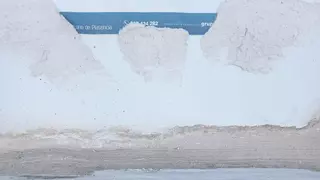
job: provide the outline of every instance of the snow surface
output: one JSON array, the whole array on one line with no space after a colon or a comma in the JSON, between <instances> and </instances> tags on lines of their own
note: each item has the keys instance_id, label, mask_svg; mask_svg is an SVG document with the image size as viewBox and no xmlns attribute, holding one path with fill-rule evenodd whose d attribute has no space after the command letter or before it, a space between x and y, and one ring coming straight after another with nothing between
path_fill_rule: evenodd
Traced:
<instances>
[{"instance_id":1,"label":"snow surface","mask_svg":"<svg viewBox=\"0 0 320 180\"><path fill-rule=\"evenodd\" d=\"M159 28L149 27L145 27L144 25L136 24L130 24L121 30L119 34L119 46L124 56L124 59L129 63L132 70L144 77L146 81L154 81L160 74L160 80L163 78L168 81L176 80L181 81L181 74L180 72L183 68L186 60L187 48L188 32L182 29Z\"/></svg>"},{"instance_id":2,"label":"snow surface","mask_svg":"<svg viewBox=\"0 0 320 180\"><path fill-rule=\"evenodd\" d=\"M303 1L293 0L274 0L268 4L266 0L246 1L216 1L202 0L198 2L174 0L159 1L135 0L110 1L96 0L89 1L81 0L55 0L58 9L62 11L103 11L138 11L218 12L217 24L204 36L189 36L185 59L176 58L185 65L176 73L181 77L178 82L167 82L168 78L145 81L144 77L136 73L125 58L132 55L126 48L119 45L119 37L114 35L83 35L79 37L69 24L58 14L52 1L48 0L34 0L26 2L22 0L0 1L0 45L1 49L0 58L0 119L3 123L0 132L52 127L57 129L68 128L93 129L115 126L125 126L146 131L152 131L172 126L201 124L212 125L256 125L269 124L287 126L303 126L318 114L319 109L320 87L318 83L320 76L320 51L319 21L320 11L319 4L309 4ZM164 40L178 41L177 49L186 46L175 38L181 38L170 33ZM244 64L230 65L229 62L249 60L250 62L243 63L250 68L249 72L240 67ZM235 51L240 42L247 50L238 56ZM142 49L147 49L148 45L142 43L146 39L142 38L135 43ZM268 69L267 73L252 73L252 69ZM299 39L289 39L298 30ZM269 63L265 60L276 55L276 60ZM252 36L241 37L246 30ZM173 46L161 47L167 52ZM152 73L158 73L157 68L153 68ZM262 23L251 23L257 19ZM274 17L282 13L282 18ZM284 24L288 28L278 28ZM144 59L139 59L140 62L145 63ZM157 51L157 46L152 50ZM138 35L132 32L132 36Z\"/></svg>"}]
</instances>

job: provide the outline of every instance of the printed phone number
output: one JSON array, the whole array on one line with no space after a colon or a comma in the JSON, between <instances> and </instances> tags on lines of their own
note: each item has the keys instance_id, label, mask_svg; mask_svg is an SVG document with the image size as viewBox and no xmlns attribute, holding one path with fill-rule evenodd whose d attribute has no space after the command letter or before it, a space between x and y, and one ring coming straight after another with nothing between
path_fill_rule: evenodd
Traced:
<instances>
[{"instance_id":1,"label":"printed phone number","mask_svg":"<svg viewBox=\"0 0 320 180\"><path fill-rule=\"evenodd\" d=\"M159 24L159 22L157 21L131 21L125 20L124 23L124 25L127 25L131 23L138 24L146 25L147 26L158 26Z\"/></svg>"}]
</instances>

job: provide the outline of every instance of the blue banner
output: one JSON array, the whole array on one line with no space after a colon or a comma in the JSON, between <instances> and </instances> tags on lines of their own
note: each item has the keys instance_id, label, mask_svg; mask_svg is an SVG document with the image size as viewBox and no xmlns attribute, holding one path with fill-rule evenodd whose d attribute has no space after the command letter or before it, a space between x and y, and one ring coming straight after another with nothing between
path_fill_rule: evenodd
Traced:
<instances>
[{"instance_id":1,"label":"blue banner","mask_svg":"<svg viewBox=\"0 0 320 180\"><path fill-rule=\"evenodd\" d=\"M95 12L60 12L75 28L80 34L118 34L123 27L131 22L143 24L149 26L173 28L180 28L184 29L189 32L190 35L203 35L208 31L212 24L216 20L217 14L215 13L182 13L160 12Z\"/></svg>"}]
</instances>

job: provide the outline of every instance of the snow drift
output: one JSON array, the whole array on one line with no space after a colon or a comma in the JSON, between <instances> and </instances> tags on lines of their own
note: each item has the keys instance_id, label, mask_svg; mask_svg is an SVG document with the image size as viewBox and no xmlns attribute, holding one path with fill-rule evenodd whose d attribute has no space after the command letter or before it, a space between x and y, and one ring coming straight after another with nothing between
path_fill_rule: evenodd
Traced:
<instances>
[{"instance_id":1,"label":"snow drift","mask_svg":"<svg viewBox=\"0 0 320 180\"><path fill-rule=\"evenodd\" d=\"M181 1L167 1L157 2L157 6L137 0L133 4L126 1L108 1L112 6L99 1L55 1L60 11L113 11L117 10L128 11L197 11L214 12L218 11L219 17L205 36L190 36L183 30L170 30L162 31L151 27L127 28L119 35L79 35L59 14L52 0L34 0L26 2L22 0L0 1L0 17L2 17L0 27L0 84L0 119L3 123L0 129L1 132L43 128L68 129L66 128L97 129L120 126L147 131L181 125L205 124L210 125L256 125L269 124L287 126L304 126L310 119L317 118L319 109L320 87L318 83L320 76L320 37L317 33L320 29L320 5L296 0L248 1L233 0L213 3L208 0L199 1L197 6ZM177 81L168 81L177 76ZM165 66L159 66L159 62L164 62ZM127 4L126 8L120 5Z\"/></svg>"}]
</instances>

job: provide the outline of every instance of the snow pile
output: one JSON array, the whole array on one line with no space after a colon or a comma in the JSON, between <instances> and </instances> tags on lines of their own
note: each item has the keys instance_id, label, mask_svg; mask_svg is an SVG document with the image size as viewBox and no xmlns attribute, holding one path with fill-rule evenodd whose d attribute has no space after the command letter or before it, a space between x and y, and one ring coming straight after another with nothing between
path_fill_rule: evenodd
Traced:
<instances>
[{"instance_id":1,"label":"snow pile","mask_svg":"<svg viewBox=\"0 0 320 180\"><path fill-rule=\"evenodd\" d=\"M90 49L85 46L81 41L80 37L69 23L64 20L58 13L52 0L34 0L26 2L22 0L13 0L11 1L1 1L0 6L0 16L1 18L0 31L1 63L17 64L17 68L25 64L23 68L27 68L31 75L38 77L45 76L50 82L56 82L65 81L75 76L95 71L103 72L103 67L99 62L94 59ZM10 57L14 51L15 58L4 57L7 52ZM3 78L6 76L2 69ZM6 71L12 71L8 69Z\"/></svg>"},{"instance_id":2,"label":"snow pile","mask_svg":"<svg viewBox=\"0 0 320 180\"><path fill-rule=\"evenodd\" d=\"M100 80L108 81L109 77L101 63L95 60L92 53L88 47L84 45L80 37L73 28L64 18L60 16L52 0L34 0L28 1L20 0L0 1L0 16L1 20L0 27L0 69L0 121L7 125L0 127L0 131L4 131L32 129L39 127L50 127L57 124L63 126L69 123L73 124L77 124L77 117L82 116L75 104L81 101L81 97L85 97L85 91L94 88L97 84L101 86ZM73 96L81 89L82 93L78 99Z\"/></svg>"},{"instance_id":3,"label":"snow pile","mask_svg":"<svg viewBox=\"0 0 320 180\"><path fill-rule=\"evenodd\" d=\"M139 74L143 75L146 79L150 81L157 70L164 70L165 74L169 74L168 77L176 72L179 73L179 70L183 69L186 59L188 32L182 29L157 28L153 27L145 27L144 25L134 24L130 24L120 31L119 36L119 46L121 50L124 55L124 59L129 63L133 70Z\"/></svg>"},{"instance_id":4,"label":"snow pile","mask_svg":"<svg viewBox=\"0 0 320 180\"><path fill-rule=\"evenodd\" d=\"M284 58L283 49L298 44L300 40L310 33L310 30L314 29L316 24L320 24L320 5L309 4L299 0L257 0L253 1L241 0L231 0L222 3L218 11L219 15L213 26L203 38L201 43L203 51L208 59L212 61L222 61L223 63L237 66L246 71L260 73L269 73L273 68L275 60L279 60ZM221 50L227 50L227 57L224 59L219 59L218 55Z\"/></svg>"},{"instance_id":5,"label":"snow pile","mask_svg":"<svg viewBox=\"0 0 320 180\"><path fill-rule=\"evenodd\" d=\"M220 6L218 18L212 29L204 36L189 36L184 30L162 29L132 25L123 29L119 35L78 35L75 31L58 13L50 0L14 0L0 2L0 17L2 17L0 27L0 119L4 125L0 127L0 132L42 128L95 130L103 128L123 126L128 129L140 129L144 131L154 131L160 128L199 124L224 126L229 125L257 125L268 124L300 127L319 114L320 87L318 83L320 75L320 67L319 6L295 0L277 1L227 1ZM82 10L87 8L86 4L77 2L85 2L90 5L89 10L115 11L112 6L101 6L90 1L81 1L77 0L66 5ZM172 5L167 1L159 3L156 7L152 2L146 5L139 0L123 12L140 6L144 11L159 11ZM178 77L180 83L170 83L158 80L163 78L168 79ZM177 0L177 10L193 9L193 4L180 6ZM123 1L112 1L114 6L121 9ZM202 0L209 4L206 8L211 4L210 0ZM104 5L107 1L98 0ZM228 66L231 64L242 67Z\"/></svg>"}]
</instances>

